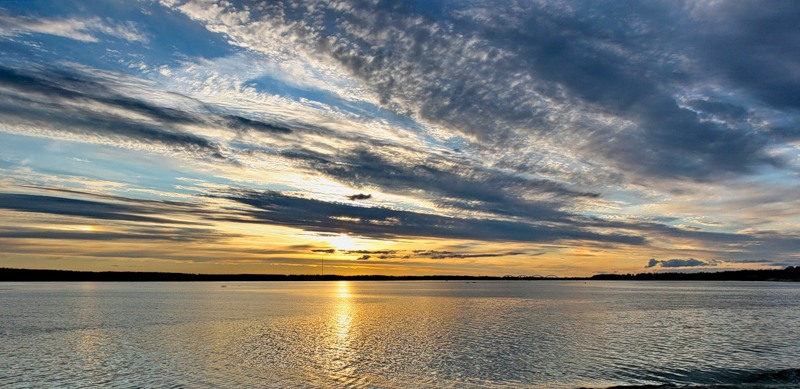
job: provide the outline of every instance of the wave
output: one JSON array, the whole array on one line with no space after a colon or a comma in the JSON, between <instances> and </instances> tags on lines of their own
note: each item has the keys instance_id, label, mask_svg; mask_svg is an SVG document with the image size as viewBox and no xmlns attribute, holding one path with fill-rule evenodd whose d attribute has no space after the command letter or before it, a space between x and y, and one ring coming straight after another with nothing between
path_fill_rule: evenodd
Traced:
<instances>
[{"instance_id":1,"label":"wave","mask_svg":"<svg viewBox=\"0 0 800 389\"><path fill-rule=\"evenodd\" d=\"M775 384L779 385L788 384L792 384L796 386L800 386L800 369L783 369L785 370L780 370L761 372L752 375L750 378L743 381L744 383L763 384Z\"/></svg>"},{"instance_id":2,"label":"wave","mask_svg":"<svg viewBox=\"0 0 800 389\"><path fill-rule=\"evenodd\" d=\"M770 370L766 370L746 372L740 372L729 374L725 377L714 375L714 379L715 383L698 383L694 384L682 383L670 383L643 385L621 385L609 387L605 389L732 389L736 388L751 389L777 389L800 388L800 368L791 368L793 369ZM583 389L593 389L591 388L580 388Z\"/></svg>"}]
</instances>

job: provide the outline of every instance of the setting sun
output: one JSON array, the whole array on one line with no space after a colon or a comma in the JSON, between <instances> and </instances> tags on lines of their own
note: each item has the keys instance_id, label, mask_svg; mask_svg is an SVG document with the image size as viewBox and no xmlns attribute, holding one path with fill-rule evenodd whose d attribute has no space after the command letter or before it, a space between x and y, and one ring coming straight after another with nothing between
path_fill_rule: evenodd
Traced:
<instances>
[{"instance_id":1,"label":"setting sun","mask_svg":"<svg viewBox=\"0 0 800 389\"><path fill-rule=\"evenodd\" d=\"M354 250L358 249L358 243L355 238L352 237L345 233L343 233L338 235L329 237L325 239L332 247L338 250Z\"/></svg>"}]
</instances>

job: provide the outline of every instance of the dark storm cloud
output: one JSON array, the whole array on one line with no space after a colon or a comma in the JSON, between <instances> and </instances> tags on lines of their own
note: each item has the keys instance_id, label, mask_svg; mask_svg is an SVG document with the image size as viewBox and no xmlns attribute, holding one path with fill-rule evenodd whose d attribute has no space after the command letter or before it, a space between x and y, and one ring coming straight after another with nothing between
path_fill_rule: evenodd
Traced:
<instances>
[{"instance_id":1,"label":"dark storm cloud","mask_svg":"<svg viewBox=\"0 0 800 389\"><path fill-rule=\"evenodd\" d=\"M676 259L658 260L654 258L651 258L648 263L645 267L650 268L658 266L665 268L691 267L704 266L714 266L717 264L714 262L707 262L692 258L684 259Z\"/></svg>"},{"instance_id":2,"label":"dark storm cloud","mask_svg":"<svg viewBox=\"0 0 800 389\"><path fill-rule=\"evenodd\" d=\"M288 196L275 192L238 191L224 197L231 200L252 206L253 210L241 210L238 217L225 217L219 220L273 224L294 227L309 231L340 233L347 232L377 238L391 238L404 236L473 239L492 241L548 242L562 240L583 240L638 245L643 244L645 239L635 235L613 234L605 234L588 231L575 226L540 225L513 221L456 218L376 207L360 207L339 203L333 203L304 198Z\"/></svg>"}]
</instances>

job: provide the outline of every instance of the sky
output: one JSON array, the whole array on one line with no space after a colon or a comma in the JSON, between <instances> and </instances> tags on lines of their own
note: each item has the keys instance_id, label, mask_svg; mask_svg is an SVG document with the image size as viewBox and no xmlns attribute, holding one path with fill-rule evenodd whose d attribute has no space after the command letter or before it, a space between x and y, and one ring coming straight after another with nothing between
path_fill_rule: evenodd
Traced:
<instances>
[{"instance_id":1,"label":"sky","mask_svg":"<svg viewBox=\"0 0 800 389\"><path fill-rule=\"evenodd\" d=\"M774 268L800 264L800 3L792 0L503 1L469 0L414 1L8 0L0 2L0 267L87 270L319 274L357 274L433 274L586 276L591 274Z\"/></svg>"}]
</instances>

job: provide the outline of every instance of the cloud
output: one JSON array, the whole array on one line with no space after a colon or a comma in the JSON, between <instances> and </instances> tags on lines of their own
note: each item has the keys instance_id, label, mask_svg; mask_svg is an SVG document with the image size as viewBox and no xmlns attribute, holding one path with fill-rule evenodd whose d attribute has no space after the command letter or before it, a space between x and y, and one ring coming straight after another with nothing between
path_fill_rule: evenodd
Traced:
<instances>
[{"instance_id":1,"label":"cloud","mask_svg":"<svg viewBox=\"0 0 800 389\"><path fill-rule=\"evenodd\" d=\"M364 200L369 199L373 196L370 194L364 194L360 193L358 194L346 196L349 200Z\"/></svg>"},{"instance_id":2,"label":"cloud","mask_svg":"<svg viewBox=\"0 0 800 389\"><path fill-rule=\"evenodd\" d=\"M365 260L372 258L385 259L407 259L418 258L441 259L487 258L496 257L514 256L528 254L524 252L472 253L461 253L444 250L424 250L420 249L416 250L348 250L326 249L316 249L311 252L331 254L337 253L346 255L357 254L362 254L356 259Z\"/></svg>"},{"instance_id":3,"label":"cloud","mask_svg":"<svg viewBox=\"0 0 800 389\"><path fill-rule=\"evenodd\" d=\"M708 255L724 254L728 263L753 262L753 258L780 258L782 264L795 259L800 246L800 237L786 232L753 230L730 234L681 229L655 223L615 222L602 222L576 217L556 223L543 223L444 216L382 207L368 207L303 198L275 192L264 192L230 189L227 193L198 198L198 202L144 200L108 195L97 195L68 189L50 189L59 196L10 193L0 193L0 209L42 215L30 218L34 224L0 228L0 238L21 242L27 239L117 241L173 241L177 242L212 241L236 236L224 230L217 230L220 222L230 222L291 227L313 233L349 234L366 238L383 239L433 238L474 240L488 242L513 242L538 244L568 242L611 248L616 246L657 248L661 241L672 238L712 248ZM371 259L462 259L533 255L524 251L460 251L428 249L343 250L298 246L295 250L324 254L353 255L352 259L367 256ZM715 266L721 261L702 261L691 258L662 260L653 258L647 267L665 267ZM55 228L42 228L35 220L56 220ZM102 226L96 229L77 228L76 224Z\"/></svg>"},{"instance_id":4,"label":"cloud","mask_svg":"<svg viewBox=\"0 0 800 389\"><path fill-rule=\"evenodd\" d=\"M0 67L0 116L6 125L0 131L112 145L122 147L155 151L179 152L199 158L224 159L226 151L237 151L225 147L223 143L228 138L251 131L269 134L276 137L292 133L292 129L280 124L267 122L231 113L218 113L221 109L208 110L207 106L187 96L153 90L145 81L122 75L99 72L92 74L78 70L35 67L27 71ZM149 94L148 98L135 96L145 90Z\"/></svg>"},{"instance_id":5,"label":"cloud","mask_svg":"<svg viewBox=\"0 0 800 389\"><path fill-rule=\"evenodd\" d=\"M231 128L242 130L251 130L260 131L268 133L278 133L287 134L293 131L289 128L284 126L262 122L263 121L254 120L240 116L232 115L225 115L224 118L228 120Z\"/></svg>"},{"instance_id":6,"label":"cloud","mask_svg":"<svg viewBox=\"0 0 800 389\"><path fill-rule=\"evenodd\" d=\"M710 266L717 266L717 261L707 262L693 258L683 259L676 259L658 260L654 258L651 258L645 268L652 268L658 266L665 268L678 268L687 267Z\"/></svg>"},{"instance_id":7,"label":"cloud","mask_svg":"<svg viewBox=\"0 0 800 389\"><path fill-rule=\"evenodd\" d=\"M749 96L738 94L738 86L750 85L776 108L795 104L798 86L791 69L794 39L789 22L800 7L783 1L775 13L753 1L746 6L718 3L719 11L702 13L677 3L632 2L623 6L611 1L577 5L571 2L486 5L475 3L441 6L440 12L430 14L425 9L389 4L367 5L355 1L307 7L281 1L259 12L247 12L231 4L201 12L202 6L188 0L177 8L230 38L235 44L272 55L287 52L323 67L337 68L369 85L385 108L408 113L425 123L476 138L488 157L513 167L522 154L527 160L554 161L564 158L568 164L588 165L591 175L616 171L632 180L642 177L668 179L714 180L723 177L754 173L761 166L784 166L785 160L768 152L772 141L761 134L764 127L749 119L746 106L725 118L726 122L710 121L680 103L681 96L700 93L706 103L695 104L693 108L720 114L720 106L734 106L725 95L747 100ZM719 94L696 90L696 82L718 78L714 71L720 64L726 71L731 87ZM741 55L739 44L745 35L733 32L739 18L755 36L781 38L749 43L752 54ZM288 46L277 46L255 33L267 29L279 31ZM723 14L729 18L706 18L710 26L695 25L689 18ZM525 164L528 169L544 171L540 164ZM725 63L707 61L708 53L720 52L712 57ZM751 70L766 77L749 77ZM517 153L495 153L506 148Z\"/></svg>"},{"instance_id":8,"label":"cloud","mask_svg":"<svg viewBox=\"0 0 800 389\"><path fill-rule=\"evenodd\" d=\"M16 128L21 133L31 135L38 132L43 135L58 134L91 135L97 142L145 148L150 148L153 144L183 150L190 153L203 153L220 157L220 149L213 142L182 130L181 125L197 123L200 119L188 113L152 104L143 100L120 95L98 80L85 77L80 74L64 72L49 72L31 73L0 67L0 96L5 97L0 103L0 115L6 124L3 131L12 131ZM92 138L82 138L86 141Z\"/></svg>"},{"instance_id":9,"label":"cloud","mask_svg":"<svg viewBox=\"0 0 800 389\"><path fill-rule=\"evenodd\" d=\"M97 18L76 18L54 19L4 15L0 13L0 36L12 36L34 34L42 34L58 36L84 42L95 43L100 41L97 35L104 35L131 42L147 43L150 39L147 35L139 31L134 22L114 23Z\"/></svg>"},{"instance_id":10,"label":"cloud","mask_svg":"<svg viewBox=\"0 0 800 389\"><path fill-rule=\"evenodd\" d=\"M218 108L208 108L193 99L175 93L165 94L153 91L147 99L130 95L131 88L146 87L133 80L124 81L122 85L108 80L112 75L91 75L81 72L44 70L24 71L0 68L0 85L7 88L0 93L9 97L2 103L4 110L0 114L9 125L5 131L163 152L177 151L190 157L224 159L233 166L243 160L261 164L254 149L260 149L267 158L279 157L314 174L322 173L348 185L378 187L387 192L402 195L413 191L438 203L445 209L529 217L539 220L551 220L564 215L558 209L565 198L596 198L598 194L575 191L563 184L544 179L524 178L509 172L486 168L465 160L455 162L448 156L411 151L404 146L368 139L344 140L344 145L331 154L302 148L302 142L323 130L329 140L348 136L342 132L299 125L293 126L253 119ZM270 135L269 141L282 146L276 151L265 151L271 146L249 135L250 131ZM539 196L536 200L521 200L522 196ZM153 101L166 96L166 101ZM237 139L234 146L228 139Z\"/></svg>"},{"instance_id":11,"label":"cloud","mask_svg":"<svg viewBox=\"0 0 800 389\"><path fill-rule=\"evenodd\" d=\"M28 194L0 193L0 208L17 211L72 216L80 216L94 219L173 224L187 224L183 221L167 219L161 216L164 210L157 206L138 206L131 204L119 204L61 197Z\"/></svg>"},{"instance_id":12,"label":"cloud","mask_svg":"<svg viewBox=\"0 0 800 389\"><path fill-rule=\"evenodd\" d=\"M0 238L10 246L31 246L31 240L64 241L100 241L175 242L211 242L238 237L239 234L215 229L211 224L197 217L206 213L198 204L170 201L143 200L107 195L94 195L85 192L63 189L37 188L35 189L58 193L58 196L12 193L0 193L0 210L26 213L24 217L11 217L5 226L0 227Z\"/></svg>"},{"instance_id":13,"label":"cloud","mask_svg":"<svg viewBox=\"0 0 800 389\"><path fill-rule=\"evenodd\" d=\"M283 153L286 157L306 162L312 170L324 173L353 187L374 186L390 193L422 192L430 199L443 207L494 214L532 218L538 220L552 220L563 218L566 214L559 209L563 203L571 199L596 198L596 194L572 190L562 184L544 179L532 179L475 165L468 161L453 160L433 154L419 156L400 148L388 146L370 148L359 146L351 150L344 150L339 155L330 156L308 151L301 153ZM528 201L522 195L537 198Z\"/></svg>"},{"instance_id":14,"label":"cloud","mask_svg":"<svg viewBox=\"0 0 800 389\"><path fill-rule=\"evenodd\" d=\"M155 227L143 228L129 228L123 231L76 231L23 227L19 226L14 228L0 228L0 239L12 239L16 241L22 239L33 239L77 241L131 241L156 242L160 241L185 242L211 241L224 237L230 237L234 235L216 233L207 229L185 228L159 228Z\"/></svg>"},{"instance_id":15,"label":"cloud","mask_svg":"<svg viewBox=\"0 0 800 389\"><path fill-rule=\"evenodd\" d=\"M475 258L484 258L497 257L514 256L527 254L523 252L512 252L490 253L457 253L450 251L426 250L414 250L412 254L408 254L408 256L436 259L452 259Z\"/></svg>"},{"instance_id":16,"label":"cloud","mask_svg":"<svg viewBox=\"0 0 800 389\"><path fill-rule=\"evenodd\" d=\"M267 223L298 228L308 231L335 233L347 232L374 238L415 237L429 237L471 239L491 241L547 242L563 240L580 240L635 245L643 245L644 239L638 236L612 233L606 234L589 231L574 225L556 226L515 221L459 218L377 207L363 207L291 196L275 192L265 192L238 190L221 197L240 203L249 205L254 209L242 210L237 217L224 217L220 220L256 223ZM391 219L393 223L384 223Z\"/></svg>"},{"instance_id":17,"label":"cloud","mask_svg":"<svg viewBox=\"0 0 800 389\"><path fill-rule=\"evenodd\" d=\"M746 90L775 108L800 109L800 97L797 93L800 88L800 79L794 70L794 65L800 61L800 54L797 50L800 46L794 26L800 15L800 4L789 0L781 0L768 2L749 0L730 3L697 1L688 2L693 22L702 23L705 27L696 32L697 43L692 53L697 55L704 65L713 70L716 79Z\"/></svg>"}]
</instances>

